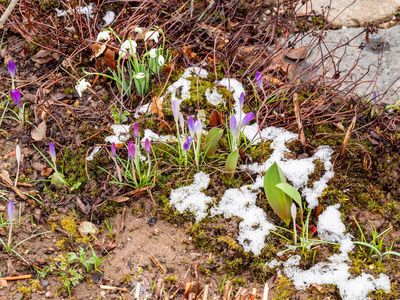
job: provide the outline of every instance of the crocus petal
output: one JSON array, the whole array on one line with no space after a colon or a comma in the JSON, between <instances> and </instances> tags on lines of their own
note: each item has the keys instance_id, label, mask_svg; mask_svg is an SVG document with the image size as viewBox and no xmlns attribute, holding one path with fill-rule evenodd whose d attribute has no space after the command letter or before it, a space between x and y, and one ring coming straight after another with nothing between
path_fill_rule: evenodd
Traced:
<instances>
[{"instance_id":1,"label":"crocus petal","mask_svg":"<svg viewBox=\"0 0 400 300\"><path fill-rule=\"evenodd\" d=\"M246 114L242 121L240 125L241 129L245 126L254 118L254 113L252 112L250 112Z\"/></svg>"},{"instance_id":2,"label":"crocus petal","mask_svg":"<svg viewBox=\"0 0 400 300\"><path fill-rule=\"evenodd\" d=\"M195 130L197 138L198 139L200 138L202 131L202 124L200 119L197 119L195 123Z\"/></svg>"},{"instance_id":3,"label":"crocus petal","mask_svg":"<svg viewBox=\"0 0 400 300\"><path fill-rule=\"evenodd\" d=\"M188 122L188 127L189 131L192 136L194 135L195 127L194 119L191 117L189 117Z\"/></svg>"},{"instance_id":4,"label":"crocus petal","mask_svg":"<svg viewBox=\"0 0 400 300\"><path fill-rule=\"evenodd\" d=\"M175 122L178 122L179 114L179 102L178 100L174 100L173 102L172 100L172 109Z\"/></svg>"},{"instance_id":5,"label":"crocus petal","mask_svg":"<svg viewBox=\"0 0 400 300\"><path fill-rule=\"evenodd\" d=\"M146 137L145 144L145 150L147 154L149 154L151 149L150 146L150 140L147 138Z\"/></svg>"},{"instance_id":6,"label":"crocus petal","mask_svg":"<svg viewBox=\"0 0 400 300\"><path fill-rule=\"evenodd\" d=\"M258 85L262 90L263 87L262 76L257 70L256 75L256 81Z\"/></svg>"},{"instance_id":7,"label":"crocus petal","mask_svg":"<svg viewBox=\"0 0 400 300\"><path fill-rule=\"evenodd\" d=\"M135 138L138 138L139 136L139 132L138 125L136 122L133 127L134 135Z\"/></svg>"},{"instance_id":8,"label":"crocus petal","mask_svg":"<svg viewBox=\"0 0 400 300\"><path fill-rule=\"evenodd\" d=\"M15 75L15 65L14 61L11 60L9 63L8 68L10 74L13 79Z\"/></svg>"},{"instance_id":9,"label":"crocus petal","mask_svg":"<svg viewBox=\"0 0 400 300\"><path fill-rule=\"evenodd\" d=\"M239 101L240 109L243 109L244 100L244 96L245 96L243 91L240 95Z\"/></svg>"},{"instance_id":10,"label":"crocus petal","mask_svg":"<svg viewBox=\"0 0 400 300\"><path fill-rule=\"evenodd\" d=\"M10 91L10 95L12 99L16 104L18 107L19 109L20 107L20 102L21 96L20 92L16 89Z\"/></svg>"},{"instance_id":11,"label":"crocus petal","mask_svg":"<svg viewBox=\"0 0 400 300\"><path fill-rule=\"evenodd\" d=\"M131 140L128 144L128 157L129 159L133 159L135 155L135 146L133 142Z\"/></svg>"},{"instance_id":12,"label":"crocus petal","mask_svg":"<svg viewBox=\"0 0 400 300\"><path fill-rule=\"evenodd\" d=\"M14 217L14 205L12 201L10 200L7 205L7 209L8 215L10 222L12 222Z\"/></svg>"},{"instance_id":13,"label":"crocus petal","mask_svg":"<svg viewBox=\"0 0 400 300\"><path fill-rule=\"evenodd\" d=\"M54 145L51 141L49 144L49 150L51 158L54 164L55 164L56 158L56 153Z\"/></svg>"},{"instance_id":14,"label":"crocus petal","mask_svg":"<svg viewBox=\"0 0 400 300\"><path fill-rule=\"evenodd\" d=\"M230 119L230 129L233 136L237 136L237 123L236 119L234 115L232 115Z\"/></svg>"},{"instance_id":15,"label":"crocus petal","mask_svg":"<svg viewBox=\"0 0 400 300\"><path fill-rule=\"evenodd\" d=\"M115 159L116 155L116 147L115 143L112 143L111 150L111 154Z\"/></svg>"},{"instance_id":16,"label":"crocus petal","mask_svg":"<svg viewBox=\"0 0 400 300\"><path fill-rule=\"evenodd\" d=\"M183 150L188 151L190 149L191 143L192 142L194 138L191 136L189 136L183 145Z\"/></svg>"},{"instance_id":17,"label":"crocus petal","mask_svg":"<svg viewBox=\"0 0 400 300\"><path fill-rule=\"evenodd\" d=\"M296 206L293 202L291 206L291 211L292 219L294 220L296 219L297 211L297 210Z\"/></svg>"}]
</instances>

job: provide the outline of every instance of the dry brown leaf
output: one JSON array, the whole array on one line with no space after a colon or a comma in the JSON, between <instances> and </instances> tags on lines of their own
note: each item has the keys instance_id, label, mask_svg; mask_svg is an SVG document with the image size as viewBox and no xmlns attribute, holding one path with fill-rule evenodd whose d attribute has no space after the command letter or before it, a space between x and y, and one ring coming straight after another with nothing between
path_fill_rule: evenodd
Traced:
<instances>
[{"instance_id":1,"label":"dry brown leaf","mask_svg":"<svg viewBox=\"0 0 400 300\"><path fill-rule=\"evenodd\" d=\"M65 92L54 92L56 93L51 93L50 96L52 99L56 101L61 100L67 96Z\"/></svg>"},{"instance_id":2,"label":"dry brown leaf","mask_svg":"<svg viewBox=\"0 0 400 300\"><path fill-rule=\"evenodd\" d=\"M44 64L56 58L52 57L53 51L49 50L45 50L41 49L37 54L32 57L32 61L33 61L40 64Z\"/></svg>"},{"instance_id":3,"label":"dry brown leaf","mask_svg":"<svg viewBox=\"0 0 400 300\"><path fill-rule=\"evenodd\" d=\"M4 279L0 279L0 286L4 287L8 287L8 284L6 280Z\"/></svg>"},{"instance_id":4,"label":"dry brown leaf","mask_svg":"<svg viewBox=\"0 0 400 300\"><path fill-rule=\"evenodd\" d=\"M216 127L222 124L222 118L220 114L217 110L214 109L211 113L210 118L210 127Z\"/></svg>"},{"instance_id":5,"label":"dry brown leaf","mask_svg":"<svg viewBox=\"0 0 400 300\"><path fill-rule=\"evenodd\" d=\"M307 50L306 46L300 46L300 47L295 49L291 49L286 55L287 58L294 60L302 60L306 58L307 56Z\"/></svg>"},{"instance_id":6,"label":"dry brown leaf","mask_svg":"<svg viewBox=\"0 0 400 300\"><path fill-rule=\"evenodd\" d=\"M171 73L169 72L173 73L175 70L175 61L170 61L169 64L164 67L161 72L164 73Z\"/></svg>"},{"instance_id":7,"label":"dry brown leaf","mask_svg":"<svg viewBox=\"0 0 400 300\"><path fill-rule=\"evenodd\" d=\"M189 46L183 46L182 48L182 52L186 57L189 61L190 60L196 56L197 56L197 54L193 52L192 51L192 46L188 45Z\"/></svg>"},{"instance_id":8,"label":"dry brown leaf","mask_svg":"<svg viewBox=\"0 0 400 300\"><path fill-rule=\"evenodd\" d=\"M150 110L153 116L154 114L158 115L159 118L162 118L164 115L162 111L162 104L161 99L157 97L153 97L152 100L153 104L151 105Z\"/></svg>"},{"instance_id":9,"label":"dry brown leaf","mask_svg":"<svg viewBox=\"0 0 400 300\"><path fill-rule=\"evenodd\" d=\"M97 42L93 44L92 47L91 47L94 54L93 55L90 59L94 59L92 58L97 57L95 58L99 57L102 53L103 54L106 49L106 44L102 43L99 43Z\"/></svg>"},{"instance_id":10,"label":"dry brown leaf","mask_svg":"<svg viewBox=\"0 0 400 300\"><path fill-rule=\"evenodd\" d=\"M42 176L47 177L51 175L53 171L53 169L49 167L48 168L47 166L43 168L41 172Z\"/></svg>"},{"instance_id":11,"label":"dry brown leaf","mask_svg":"<svg viewBox=\"0 0 400 300\"><path fill-rule=\"evenodd\" d=\"M107 49L105 53L105 64L110 68L114 70L116 70L115 52L115 50L111 49Z\"/></svg>"},{"instance_id":12,"label":"dry brown leaf","mask_svg":"<svg viewBox=\"0 0 400 300\"><path fill-rule=\"evenodd\" d=\"M34 129L31 134L32 138L36 141L39 141L46 137L46 125L45 121L43 121L37 126L38 127Z\"/></svg>"},{"instance_id":13,"label":"dry brown leaf","mask_svg":"<svg viewBox=\"0 0 400 300\"><path fill-rule=\"evenodd\" d=\"M109 200L120 203L123 202L127 201L131 198L127 197L121 196L113 196L115 197L110 197Z\"/></svg>"}]
</instances>

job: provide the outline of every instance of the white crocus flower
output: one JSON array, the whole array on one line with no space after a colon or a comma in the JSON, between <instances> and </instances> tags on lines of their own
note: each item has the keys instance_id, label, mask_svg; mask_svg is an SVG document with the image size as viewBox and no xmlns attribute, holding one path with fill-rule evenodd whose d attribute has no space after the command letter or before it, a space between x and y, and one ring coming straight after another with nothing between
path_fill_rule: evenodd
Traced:
<instances>
[{"instance_id":1,"label":"white crocus flower","mask_svg":"<svg viewBox=\"0 0 400 300\"><path fill-rule=\"evenodd\" d=\"M145 77L145 74L142 72L137 73L135 76L134 74L134 78L139 79L141 79Z\"/></svg>"},{"instance_id":2,"label":"white crocus flower","mask_svg":"<svg viewBox=\"0 0 400 300\"><path fill-rule=\"evenodd\" d=\"M90 83L85 80L87 79L83 79L79 81L78 81L75 87L75 88L77 91L80 97L82 97L82 92L86 90L88 88L86 87L91 87L91 84Z\"/></svg>"},{"instance_id":3,"label":"white crocus flower","mask_svg":"<svg viewBox=\"0 0 400 300\"><path fill-rule=\"evenodd\" d=\"M148 31L145 35L145 39L143 40L147 41L149 38L150 40L153 39L157 44L160 33L157 31Z\"/></svg>"},{"instance_id":4,"label":"white crocus flower","mask_svg":"<svg viewBox=\"0 0 400 300\"><path fill-rule=\"evenodd\" d=\"M135 27L135 30L134 31L140 34L144 33L143 32L143 30L139 27Z\"/></svg>"},{"instance_id":5,"label":"white crocus flower","mask_svg":"<svg viewBox=\"0 0 400 300\"><path fill-rule=\"evenodd\" d=\"M106 41L110 41L111 37L110 36L110 31L106 30L101 31L98 35L97 38L96 42L97 41L98 42L103 40Z\"/></svg>"},{"instance_id":6,"label":"white crocus flower","mask_svg":"<svg viewBox=\"0 0 400 300\"><path fill-rule=\"evenodd\" d=\"M137 43L134 41L128 38L121 46L121 50L119 51L119 55L121 55L121 57L125 57L127 51L127 53L135 54L136 52Z\"/></svg>"},{"instance_id":7,"label":"white crocus flower","mask_svg":"<svg viewBox=\"0 0 400 300\"><path fill-rule=\"evenodd\" d=\"M160 66L164 66L165 60L165 59L161 54L158 58L158 62Z\"/></svg>"},{"instance_id":8,"label":"white crocus flower","mask_svg":"<svg viewBox=\"0 0 400 300\"><path fill-rule=\"evenodd\" d=\"M151 58L156 58L157 54L156 51L157 53L157 49L154 48L150 50L149 53L149 54Z\"/></svg>"}]
</instances>

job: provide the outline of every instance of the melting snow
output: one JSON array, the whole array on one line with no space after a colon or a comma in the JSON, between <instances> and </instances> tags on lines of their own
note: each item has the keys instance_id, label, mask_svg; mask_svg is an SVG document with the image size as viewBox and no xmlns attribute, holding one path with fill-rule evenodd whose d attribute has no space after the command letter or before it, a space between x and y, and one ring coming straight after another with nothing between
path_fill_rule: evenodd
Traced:
<instances>
[{"instance_id":1,"label":"melting snow","mask_svg":"<svg viewBox=\"0 0 400 300\"><path fill-rule=\"evenodd\" d=\"M125 125L115 124L111 126L112 131L113 129L114 134L113 136L109 136L105 138L105 142L120 144L126 142L130 137L129 131L130 129L130 125Z\"/></svg>"},{"instance_id":2,"label":"melting snow","mask_svg":"<svg viewBox=\"0 0 400 300\"><path fill-rule=\"evenodd\" d=\"M103 18L103 19L105 22L106 23L102 26L104 27L108 26L114 21L115 17L115 13L112 11L107 11L106 15Z\"/></svg>"},{"instance_id":3,"label":"melting snow","mask_svg":"<svg viewBox=\"0 0 400 300\"><path fill-rule=\"evenodd\" d=\"M75 9L68 10L64 11L56 8L55 9L57 13L57 17L65 16L65 15L73 13L85 14L91 18L93 17L93 3L90 4L90 5L83 7L78 7Z\"/></svg>"}]
</instances>

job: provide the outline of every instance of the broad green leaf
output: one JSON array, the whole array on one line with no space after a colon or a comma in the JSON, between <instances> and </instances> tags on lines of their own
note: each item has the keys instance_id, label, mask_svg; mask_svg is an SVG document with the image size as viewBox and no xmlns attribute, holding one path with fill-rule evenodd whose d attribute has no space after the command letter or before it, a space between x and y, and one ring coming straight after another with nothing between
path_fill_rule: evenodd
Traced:
<instances>
[{"instance_id":1,"label":"broad green leaf","mask_svg":"<svg viewBox=\"0 0 400 300\"><path fill-rule=\"evenodd\" d=\"M206 155L208 157L213 156L215 153L218 143L222 137L223 133L223 129L217 128L215 127L211 129L207 135L204 148L205 149L207 150Z\"/></svg>"},{"instance_id":2,"label":"broad green leaf","mask_svg":"<svg viewBox=\"0 0 400 300\"><path fill-rule=\"evenodd\" d=\"M275 185L275 186L280 189L288 196L291 198L299 205L300 209L300 216L302 221L303 221L303 217L302 200L300 195L298 191L292 186L285 182L282 182Z\"/></svg>"},{"instance_id":3,"label":"broad green leaf","mask_svg":"<svg viewBox=\"0 0 400 300\"><path fill-rule=\"evenodd\" d=\"M236 150L229 154L229 155L226 161L225 168L227 172L233 172L235 171L239 156L239 150Z\"/></svg>"},{"instance_id":4,"label":"broad green leaf","mask_svg":"<svg viewBox=\"0 0 400 300\"><path fill-rule=\"evenodd\" d=\"M291 220L291 212L290 210L292 202L291 198L284 193L280 188L276 187L277 184L282 183L286 183L286 179L282 171L279 167L276 162L267 170L265 175L264 182L264 187L267 199L270 205L276 214L287 224L288 226Z\"/></svg>"}]
</instances>

